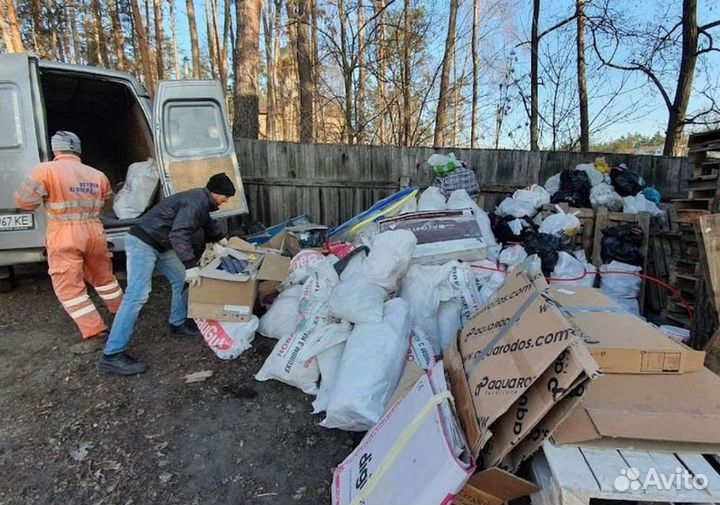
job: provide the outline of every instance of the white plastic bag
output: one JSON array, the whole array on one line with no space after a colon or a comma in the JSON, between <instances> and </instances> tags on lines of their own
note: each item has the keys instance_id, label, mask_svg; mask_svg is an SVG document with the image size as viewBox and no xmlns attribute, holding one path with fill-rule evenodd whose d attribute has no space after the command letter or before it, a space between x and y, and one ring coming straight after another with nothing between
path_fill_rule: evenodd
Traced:
<instances>
[{"instance_id":1,"label":"white plastic bag","mask_svg":"<svg viewBox=\"0 0 720 505\"><path fill-rule=\"evenodd\" d=\"M620 211L623 206L623 199L615 190L612 185L603 182L593 187L590 193L590 201L593 208L596 209L601 207L605 207L612 211Z\"/></svg>"},{"instance_id":2,"label":"white plastic bag","mask_svg":"<svg viewBox=\"0 0 720 505\"><path fill-rule=\"evenodd\" d=\"M153 158L148 158L147 160L133 163L128 167L125 183L114 198L113 207L113 211L119 219L133 219L141 215L151 204L160 179L160 175Z\"/></svg>"},{"instance_id":3,"label":"white plastic bag","mask_svg":"<svg viewBox=\"0 0 720 505\"><path fill-rule=\"evenodd\" d=\"M543 187L533 183L528 189L524 189L516 190L512 196L514 200L531 203L536 211L544 205L550 203L551 196L549 192L544 189Z\"/></svg>"},{"instance_id":4,"label":"white plastic bag","mask_svg":"<svg viewBox=\"0 0 720 505\"><path fill-rule=\"evenodd\" d=\"M208 346L220 359L227 360L235 359L245 351L251 347L251 343L254 339L255 333L258 328L259 321L257 317L253 316L248 322L231 322L202 319L194 319L202 335L204 340Z\"/></svg>"},{"instance_id":5,"label":"white plastic bag","mask_svg":"<svg viewBox=\"0 0 720 505\"><path fill-rule=\"evenodd\" d=\"M611 298L628 312L639 316L639 305L637 299L640 293L642 279L635 275L628 275L632 273L636 274L641 272L642 268L613 260L610 264L601 265L600 270L601 277L600 282L601 289L607 296ZM611 272L620 272L615 274Z\"/></svg>"},{"instance_id":6,"label":"white plastic bag","mask_svg":"<svg viewBox=\"0 0 720 505\"><path fill-rule=\"evenodd\" d=\"M409 267L417 242L415 235L407 230L391 230L379 234L375 236L370 253L362 265L369 281L385 288L389 293L396 290L399 282L405 275Z\"/></svg>"},{"instance_id":7,"label":"white plastic bag","mask_svg":"<svg viewBox=\"0 0 720 505\"><path fill-rule=\"evenodd\" d=\"M437 153L433 153L428 159L427 162L435 171L435 167L444 167L447 165L453 165L457 168L462 166L462 162L455 157L454 153L450 153L449 155L445 155Z\"/></svg>"},{"instance_id":8,"label":"white plastic bag","mask_svg":"<svg viewBox=\"0 0 720 505\"><path fill-rule=\"evenodd\" d=\"M318 251L307 249L306 250L302 250L295 254L291 260L288 270L288 277L286 282L292 284L303 284L307 279L311 272L321 263L325 260L325 256Z\"/></svg>"},{"instance_id":9,"label":"white plastic bag","mask_svg":"<svg viewBox=\"0 0 720 505\"><path fill-rule=\"evenodd\" d=\"M382 320L383 312L383 305L387 293L383 287L369 280L364 273L359 272L346 280L341 280L334 288L329 301L330 314L338 318L346 320L356 324L378 322Z\"/></svg>"},{"instance_id":10,"label":"white plastic bag","mask_svg":"<svg viewBox=\"0 0 720 505\"><path fill-rule=\"evenodd\" d=\"M438 311L438 321L440 341L443 352L454 340L457 336L457 332L462 328L461 313L461 307L459 302L455 299L451 299L440 303Z\"/></svg>"},{"instance_id":11,"label":"white plastic bag","mask_svg":"<svg viewBox=\"0 0 720 505\"><path fill-rule=\"evenodd\" d=\"M512 198L506 197L497 208L496 213L501 216L511 216L516 218L527 217L532 217L537 213L537 209L533 203Z\"/></svg>"},{"instance_id":12,"label":"white plastic bag","mask_svg":"<svg viewBox=\"0 0 720 505\"><path fill-rule=\"evenodd\" d=\"M557 192L560 188L560 181L561 175L559 173L552 176L547 179L544 187L549 194L552 195Z\"/></svg>"},{"instance_id":13,"label":"white plastic bag","mask_svg":"<svg viewBox=\"0 0 720 505\"><path fill-rule=\"evenodd\" d=\"M255 377L259 381L274 379L299 388L308 394L315 394L317 390L317 383L319 376L319 368L311 350L318 352L342 341L342 334L331 342L322 342L326 336L335 337L335 332L327 330L334 323L330 317L327 302L334 286L338 281L338 276L332 266L333 258L326 258L311 274L302 287L298 312L299 322L294 332L278 342ZM303 354L307 354L309 358L303 358Z\"/></svg>"},{"instance_id":14,"label":"white plastic bag","mask_svg":"<svg viewBox=\"0 0 720 505\"><path fill-rule=\"evenodd\" d=\"M506 277L506 273L502 272L493 272L489 279L482 287L479 292L480 306L484 305L502 285L504 282Z\"/></svg>"},{"instance_id":15,"label":"white plastic bag","mask_svg":"<svg viewBox=\"0 0 720 505\"><path fill-rule=\"evenodd\" d=\"M312 403L314 415L326 411L329 403L331 395L333 390L345 347L345 343L341 343L323 351L317 355L317 360L320 372L320 385L316 398Z\"/></svg>"},{"instance_id":16,"label":"white plastic bag","mask_svg":"<svg viewBox=\"0 0 720 505\"><path fill-rule=\"evenodd\" d=\"M352 431L365 431L372 427L381 417L388 401L396 387L402 371L409 344L410 326L410 317L409 308L404 300L398 298L385 302L383 320L379 323L357 324L348 338L327 410L327 417L320 425L329 428L337 428Z\"/></svg>"},{"instance_id":17,"label":"white plastic bag","mask_svg":"<svg viewBox=\"0 0 720 505\"><path fill-rule=\"evenodd\" d=\"M557 209L557 213L549 215L539 226L539 232L559 236L573 236L579 229L581 224L576 215L571 213L569 214L564 213L558 205Z\"/></svg>"},{"instance_id":18,"label":"white plastic bag","mask_svg":"<svg viewBox=\"0 0 720 505\"><path fill-rule=\"evenodd\" d=\"M299 321L299 315L298 311L302 292L302 285L291 285L280 292L270 308L259 320L258 332L265 337L279 339L288 335L294 332Z\"/></svg>"},{"instance_id":19,"label":"white plastic bag","mask_svg":"<svg viewBox=\"0 0 720 505\"><path fill-rule=\"evenodd\" d=\"M593 187L599 184L603 183L604 175L600 171L596 169L594 164L591 163L587 164L580 164L576 166L575 170L580 171L586 172L588 176Z\"/></svg>"},{"instance_id":20,"label":"white plastic bag","mask_svg":"<svg viewBox=\"0 0 720 505\"><path fill-rule=\"evenodd\" d=\"M461 306L461 317L463 326L474 317L479 310L483 303L480 294L480 286L482 282L476 275L469 265L465 263L463 264L456 264L452 266L449 279L454 291L455 295Z\"/></svg>"},{"instance_id":21,"label":"white plastic bag","mask_svg":"<svg viewBox=\"0 0 720 505\"><path fill-rule=\"evenodd\" d=\"M595 267L582 262L574 256L564 251L558 252L558 260L552 273L550 283L562 286L583 286L592 287L595 276Z\"/></svg>"},{"instance_id":22,"label":"white plastic bag","mask_svg":"<svg viewBox=\"0 0 720 505\"><path fill-rule=\"evenodd\" d=\"M460 210L469 208L474 210L477 205L476 202L472 200L468 193L466 189L458 189L453 191L447 199L446 208L450 210Z\"/></svg>"},{"instance_id":23,"label":"white plastic bag","mask_svg":"<svg viewBox=\"0 0 720 505\"><path fill-rule=\"evenodd\" d=\"M438 311L440 303L453 297L454 293L449 281L450 270L456 263L450 262L444 265L436 266L415 265L411 266L401 285L400 292L401 298L407 302L411 312L413 328L420 330L430 340L435 355L442 354L442 344L439 337L440 333L438 317Z\"/></svg>"},{"instance_id":24,"label":"white plastic bag","mask_svg":"<svg viewBox=\"0 0 720 505\"><path fill-rule=\"evenodd\" d=\"M512 245L504 248L500 254L499 261L510 269L518 265L523 262L528 255L523 246L519 245Z\"/></svg>"},{"instance_id":25,"label":"white plastic bag","mask_svg":"<svg viewBox=\"0 0 720 505\"><path fill-rule=\"evenodd\" d=\"M446 210L446 202L445 197L436 186L431 186L422 192L419 198L417 207L419 211L431 211Z\"/></svg>"},{"instance_id":26,"label":"white plastic bag","mask_svg":"<svg viewBox=\"0 0 720 505\"><path fill-rule=\"evenodd\" d=\"M623 212L633 214L641 212L646 212L655 218L664 215L663 211L653 202L647 199L642 193L639 193L635 196L623 197Z\"/></svg>"}]
</instances>

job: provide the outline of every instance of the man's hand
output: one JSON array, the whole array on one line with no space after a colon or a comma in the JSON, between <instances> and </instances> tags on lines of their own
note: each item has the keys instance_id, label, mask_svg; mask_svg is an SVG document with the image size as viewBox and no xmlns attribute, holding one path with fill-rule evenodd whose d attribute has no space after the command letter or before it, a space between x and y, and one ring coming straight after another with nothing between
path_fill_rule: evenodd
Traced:
<instances>
[{"instance_id":1,"label":"man's hand","mask_svg":"<svg viewBox=\"0 0 720 505\"><path fill-rule=\"evenodd\" d=\"M228 244L228 239L226 238L221 238L217 243L222 246L227 246Z\"/></svg>"},{"instance_id":2,"label":"man's hand","mask_svg":"<svg viewBox=\"0 0 720 505\"><path fill-rule=\"evenodd\" d=\"M185 282L191 287L200 287L201 283L200 269L197 267L193 267L195 268L186 269L185 274Z\"/></svg>"},{"instance_id":3,"label":"man's hand","mask_svg":"<svg viewBox=\"0 0 720 505\"><path fill-rule=\"evenodd\" d=\"M222 242L217 242L212 244L212 248L213 252L216 257L220 257L227 256L228 254L227 249ZM227 240L224 239L227 244Z\"/></svg>"}]
</instances>

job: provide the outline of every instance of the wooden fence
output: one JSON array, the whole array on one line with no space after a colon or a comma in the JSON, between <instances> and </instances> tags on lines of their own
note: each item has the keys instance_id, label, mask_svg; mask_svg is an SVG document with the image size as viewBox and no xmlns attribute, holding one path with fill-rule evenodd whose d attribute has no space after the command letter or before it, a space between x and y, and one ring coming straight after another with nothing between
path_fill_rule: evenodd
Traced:
<instances>
[{"instance_id":1,"label":"wooden fence","mask_svg":"<svg viewBox=\"0 0 720 505\"><path fill-rule=\"evenodd\" d=\"M355 146L328 144L305 144L236 139L236 151L252 217L268 225L274 224L303 213L308 213L315 222L333 226L343 222L399 188L401 178L407 178L411 185L424 187L432 183L433 173L425 161L435 151L429 147L409 148L378 146ZM543 184L547 178L563 169L594 160L596 156L603 156L611 166L623 163L640 174L663 194L664 199L685 197L691 168L686 158L660 157L656 156L565 152L471 149L442 149L443 153L453 152L475 170L484 196L486 210L491 210L504 198L518 188L533 183Z\"/></svg>"}]
</instances>

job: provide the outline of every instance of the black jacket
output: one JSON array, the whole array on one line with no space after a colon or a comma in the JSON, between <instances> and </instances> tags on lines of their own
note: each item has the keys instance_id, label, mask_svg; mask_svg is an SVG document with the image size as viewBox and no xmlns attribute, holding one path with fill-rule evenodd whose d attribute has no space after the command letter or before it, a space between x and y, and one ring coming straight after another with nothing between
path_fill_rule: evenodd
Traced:
<instances>
[{"instance_id":1,"label":"black jacket","mask_svg":"<svg viewBox=\"0 0 720 505\"><path fill-rule=\"evenodd\" d=\"M149 210L129 232L161 253L173 249L186 268L191 268L197 265L196 255L193 250L193 235L202 229L207 241L216 242L223 238L223 233L211 217L210 213L219 209L206 188L197 188L172 195L166 198Z\"/></svg>"}]
</instances>

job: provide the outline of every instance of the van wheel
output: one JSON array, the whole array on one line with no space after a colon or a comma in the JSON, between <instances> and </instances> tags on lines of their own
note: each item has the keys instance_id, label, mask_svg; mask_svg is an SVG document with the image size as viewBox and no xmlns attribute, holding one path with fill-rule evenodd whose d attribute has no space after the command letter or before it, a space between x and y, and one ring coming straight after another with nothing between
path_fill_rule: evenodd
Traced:
<instances>
[{"instance_id":1,"label":"van wheel","mask_svg":"<svg viewBox=\"0 0 720 505\"><path fill-rule=\"evenodd\" d=\"M15 288L17 284L15 276L14 268L11 266L7 266L5 267L0 267L0 293L10 292Z\"/></svg>"}]
</instances>

